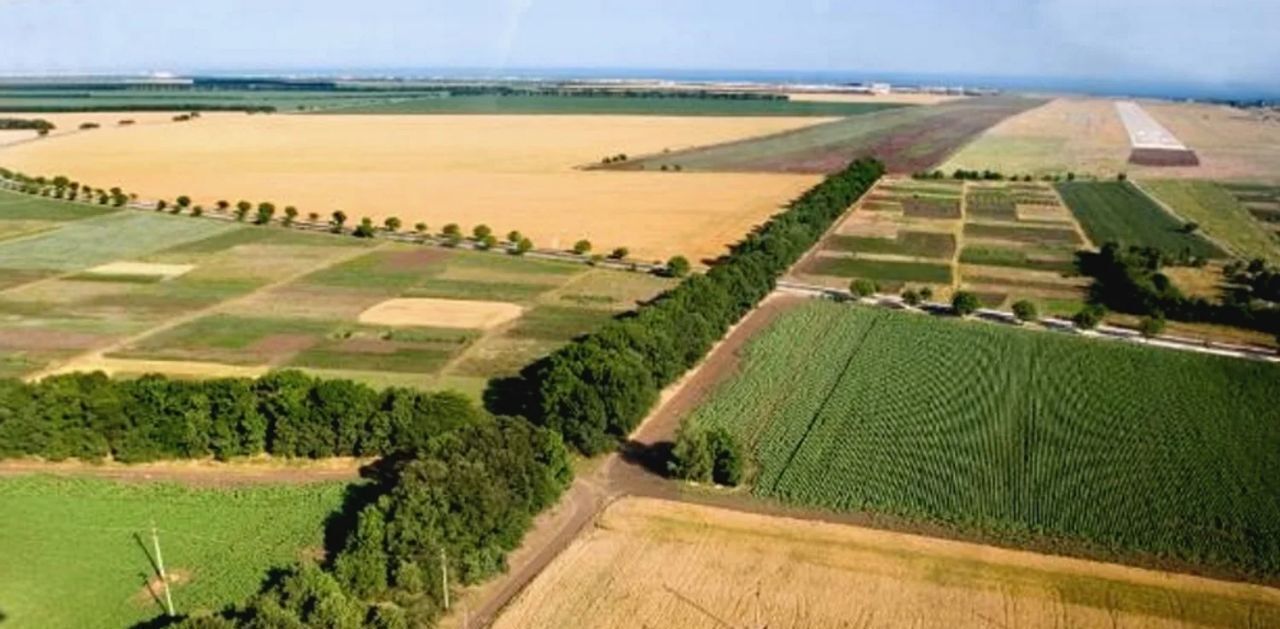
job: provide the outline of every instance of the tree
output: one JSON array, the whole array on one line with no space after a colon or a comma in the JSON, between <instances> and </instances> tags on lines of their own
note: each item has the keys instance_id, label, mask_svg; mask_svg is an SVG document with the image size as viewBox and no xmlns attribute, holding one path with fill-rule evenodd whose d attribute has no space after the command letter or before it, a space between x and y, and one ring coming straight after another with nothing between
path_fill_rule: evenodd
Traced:
<instances>
[{"instance_id":1,"label":"tree","mask_svg":"<svg viewBox=\"0 0 1280 629\"><path fill-rule=\"evenodd\" d=\"M867 279L860 278L852 281L850 285L850 291L855 297L862 298L868 297L878 292L879 288L875 282Z\"/></svg>"},{"instance_id":2,"label":"tree","mask_svg":"<svg viewBox=\"0 0 1280 629\"><path fill-rule=\"evenodd\" d=\"M1127 174L1124 172L1119 172L1116 177L1117 181L1123 182L1127 180Z\"/></svg>"},{"instance_id":3,"label":"tree","mask_svg":"<svg viewBox=\"0 0 1280 629\"><path fill-rule=\"evenodd\" d=\"M493 231L490 227L484 224L478 224L473 229L473 236L476 241L484 240L486 237L492 235Z\"/></svg>"},{"instance_id":4,"label":"tree","mask_svg":"<svg viewBox=\"0 0 1280 629\"><path fill-rule=\"evenodd\" d=\"M401 220L397 217L392 216L386 218L384 221L384 226L387 231L393 233L398 232L402 225Z\"/></svg>"},{"instance_id":5,"label":"tree","mask_svg":"<svg viewBox=\"0 0 1280 629\"><path fill-rule=\"evenodd\" d=\"M1188 222L1183 224L1181 228L1181 232L1188 234L1193 234L1197 232L1200 227L1198 223L1194 222Z\"/></svg>"},{"instance_id":6,"label":"tree","mask_svg":"<svg viewBox=\"0 0 1280 629\"><path fill-rule=\"evenodd\" d=\"M168 205L165 200L161 199L156 202L155 209L157 211L163 211Z\"/></svg>"},{"instance_id":7,"label":"tree","mask_svg":"<svg viewBox=\"0 0 1280 629\"><path fill-rule=\"evenodd\" d=\"M375 228L372 220L368 217L363 217L360 223L353 232L353 235L358 238L373 238L375 234Z\"/></svg>"},{"instance_id":8,"label":"tree","mask_svg":"<svg viewBox=\"0 0 1280 629\"><path fill-rule=\"evenodd\" d=\"M244 199L236 203L235 217L239 221L244 221L252 208L252 204Z\"/></svg>"},{"instance_id":9,"label":"tree","mask_svg":"<svg viewBox=\"0 0 1280 629\"><path fill-rule=\"evenodd\" d=\"M582 239L573 244L572 252L577 255L584 255L592 250L592 245L589 240Z\"/></svg>"},{"instance_id":10,"label":"tree","mask_svg":"<svg viewBox=\"0 0 1280 629\"><path fill-rule=\"evenodd\" d=\"M219 211L226 212L230 206L229 202L225 200L218 200L215 204Z\"/></svg>"},{"instance_id":11,"label":"tree","mask_svg":"<svg viewBox=\"0 0 1280 629\"><path fill-rule=\"evenodd\" d=\"M424 222L419 222L414 225L414 229L417 234L422 235L426 235L429 230L429 226Z\"/></svg>"},{"instance_id":12,"label":"tree","mask_svg":"<svg viewBox=\"0 0 1280 629\"><path fill-rule=\"evenodd\" d=\"M711 479L714 463L706 432L693 427L691 423L686 421L678 428L675 444L672 451L672 458L668 465L669 472L677 478L697 482L706 482Z\"/></svg>"},{"instance_id":13,"label":"tree","mask_svg":"<svg viewBox=\"0 0 1280 629\"><path fill-rule=\"evenodd\" d=\"M744 458L741 446L731 433L722 426L711 430L708 435L708 446L711 451L711 457L713 462L712 479L717 484L727 486L737 486L743 479L743 462Z\"/></svg>"},{"instance_id":14,"label":"tree","mask_svg":"<svg viewBox=\"0 0 1280 629\"><path fill-rule=\"evenodd\" d=\"M332 233L341 233L348 218L347 214L341 210L337 210L332 213L330 223Z\"/></svg>"},{"instance_id":15,"label":"tree","mask_svg":"<svg viewBox=\"0 0 1280 629\"><path fill-rule=\"evenodd\" d=\"M934 295L932 289L926 285L919 290L920 297L922 302L927 302L932 300Z\"/></svg>"},{"instance_id":16,"label":"tree","mask_svg":"<svg viewBox=\"0 0 1280 629\"><path fill-rule=\"evenodd\" d=\"M629 253L629 249L625 247L616 247L611 253L609 257L616 260L622 260L628 257Z\"/></svg>"},{"instance_id":17,"label":"tree","mask_svg":"<svg viewBox=\"0 0 1280 629\"><path fill-rule=\"evenodd\" d=\"M283 224L286 226L292 226L299 214L298 209L294 206L291 205L284 208L284 217Z\"/></svg>"},{"instance_id":18,"label":"tree","mask_svg":"<svg viewBox=\"0 0 1280 629\"><path fill-rule=\"evenodd\" d=\"M513 230L508 233L507 237L507 241L514 244L519 242L524 239L524 238L520 231Z\"/></svg>"},{"instance_id":19,"label":"tree","mask_svg":"<svg viewBox=\"0 0 1280 629\"><path fill-rule=\"evenodd\" d=\"M192 201L190 197L185 195L177 196L176 205L180 207L185 209L191 205Z\"/></svg>"},{"instance_id":20,"label":"tree","mask_svg":"<svg viewBox=\"0 0 1280 629\"><path fill-rule=\"evenodd\" d=\"M974 293L967 291L957 291L954 295L952 301L952 310L958 316L965 317L971 315L980 307L980 303L977 297Z\"/></svg>"},{"instance_id":21,"label":"tree","mask_svg":"<svg viewBox=\"0 0 1280 629\"><path fill-rule=\"evenodd\" d=\"M307 214L309 223L318 223L320 220L320 213L312 211Z\"/></svg>"},{"instance_id":22,"label":"tree","mask_svg":"<svg viewBox=\"0 0 1280 629\"><path fill-rule=\"evenodd\" d=\"M191 210L191 215L195 217L199 217L203 215L204 209L201 205L195 205Z\"/></svg>"},{"instance_id":23,"label":"tree","mask_svg":"<svg viewBox=\"0 0 1280 629\"><path fill-rule=\"evenodd\" d=\"M1072 318L1073 323L1080 329L1089 330L1096 328L1101 323L1102 319L1105 315L1105 309L1095 304L1091 304L1086 306L1076 313Z\"/></svg>"},{"instance_id":24,"label":"tree","mask_svg":"<svg viewBox=\"0 0 1280 629\"><path fill-rule=\"evenodd\" d=\"M907 288L903 290L901 294L901 298L906 305L913 307L920 305L921 299L919 293L915 290Z\"/></svg>"},{"instance_id":25,"label":"tree","mask_svg":"<svg viewBox=\"0 0 1280 629\"><path fill-rule=\"evenodd\" d=\"M676 255L669 259L665 265L664 274L669 277L678 278L684 277L690 272L691 266L688 260L683 256Z\"/></svg>"},{"instance_id":26,"label":"tree","mask_svg":"<svg viewBox=\"0 0 1280 629\"><path fill-rule=\"evenodd\" d=\"M1021 300L1013 303L1012 310L1016 318L1020 321L1027 322L1038 320L1038 310L1034 303L1028 300Z\"/></svg>"},{"instance_id":27,"label":"tree","mask_svg":"<svg viewBox=\"0 0 1280 629\"><path fill-rule=\"evenodd\" d=\"M1162 314L1156 313L1141 320L1139 324L1139 331L1144 338L1152 338L1158 336L1164 332L1166 325L1166 320Z\"/></svg>"},{"instance_id":28,"label":"tree","mask_svg":"<svg viewBox=\"0 0 1280 629\"><path fill-rule=\"evenodd\" d=\"M483 250L488 250L498 245L498 241L497 237L490 233L486 235L478 240L477 246Z\"/></svg>"},{"instance_id":29,"label":"tree","mask_svg":"<svg viewBox=\"0 0 1280 629\"><path fill-rule=\"evenodd\" d=\"M254 222L259 225L269 224L274 216L276 209L273 203L267 202L261 202L257 208L257 215Z\"/></svg>"},{"instance_id":30,"label":"tree","mask_svg":"<svg viewBox=\"0 0 1280 629\"><path fill-rule=\"evenodd\" d=\"M516 243L512 253L516 255L522 255L532 250L534 246L532 241L526 237Z\"/></svg>"},{"instance_id":31,"label":"tree","mask_svg":"<svg viewBox=\"0 0 1280 629\"><path fill-rule=\"evenodd\" d=\"M461 231L459 225L455 223L448 223L442 229L441 234L446 237L461 236Z\"/></svg>"}]
</instances>

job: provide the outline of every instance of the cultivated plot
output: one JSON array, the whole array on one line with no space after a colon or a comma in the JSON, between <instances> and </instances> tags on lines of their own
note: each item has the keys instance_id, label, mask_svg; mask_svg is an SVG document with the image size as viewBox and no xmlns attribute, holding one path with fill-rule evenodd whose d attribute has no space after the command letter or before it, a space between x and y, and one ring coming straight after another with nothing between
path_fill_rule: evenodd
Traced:
<instances>
[{"instance_id":1,"label":"cultivated plot","mask_svg":"<svg viewBox=\"0 0 1280 629\"><path fill-rule=\"evenodd\" d=\"M1226 255L1220 249L1188 228L1185 222L1167 212L1139 189L1129 182L1076 182L1059 183L1056 188L1093 243L1099 246L1112 241L1125 246L1151 246L1171 256L1207 258L1218 258Z\"/></svg>"},{"instance_id":2,"label":"cultivated plot","mask_svg":"<svg viewBox=\"0 0 1280 629\"><path fill-rule=\"evenodd\" d=\"M960 627L1083 626L1155 627L1173 624L1186 627L1255 626L1280 623L1280 593L1270 589L859 528L632 497L613 503L596 524L560 555L499 618L494 627L661 627L706 628L765 626L775 629L862 626Z\"/></svg>"},{"instance_id":3,"label":"cultivated plot","mask_svg":"<svg viewBox=\"0 0 1280 629\"><path fill-rule=\"evenodd\" d=\"M654 260L681 254L694 261L715 256L817 181L814 176L641 173L586 171L579 167L621 154L659 153L821 124L820 117L499 116L248 116L241 114L210 114L189 123L106 128L5 148L1 160L8 167L32 174L62 173L81 181L122 187L151 199L186 195L208 208L219 200L269 201L326 217L340 209L353 219L399 217L407 228L424 221L433 231L453 222L469 231L474 224L488 224L499 235L518 229L540 247L567 249L584 237L603 253L624 245L639 259Z\"/></svg>"},{"instance_id":4,"label":"cultivated plot","mask_svg":"<svg viewBox=\"0 0 1280 629\"><path fill-rule=\"evenodd\" d=\"M1158 558L1255 577L1280 575L1280 504L1273 500L1280 483L1280 418L1273 402L1280 393L1280 367L1271 364L1121 344L816 301L787 313L747 348L739 374L690 417L696 425L725 427L738 436L750 454L752 492L786 502L847 511L871 511L977 531L1005 541L1108 551L1121 559Z\"/></svg>"},{"instance_id":5,"label":"cultivated plot","mask_svg":"<svg viewBox=\"0 0 1280 629\"><path fill-rule=\"evenodd\" d=\"M103 480L23 477L0 479L0 497L7 513L0 521L0 596L6 621L18 627L133 626L164 614L162 582L156 574L150 526L158 528L175 610L182 614L220 610L227 602L243 600L257 592L269 569L289 567L301 558L322 556L325 518L342 507L345 485L332 483L283 487L245 487L234 489L195 489L163 484L129 484Z\"/></svg>"},{"instance_id":6,"label":"cultivated plot","mask_svg":"<svg viewBox=\"0 0 1280 629\"><path fill-rule=\"evenodd\" d=\"M1261 258L1275 263L1280 262L1280 239L1264 221L1268 214L1259 202L1238 199L1231 190L1213 182L1174 180L1140 181L1140 186L1187 221L1196 223L1204 233L1226 247L1232 255L1244 259ZM1244 199L1250 199L1248 191L1241 193ZM1248 203L1256 203L1253 208Z\"/></svg>"}]
</instances>

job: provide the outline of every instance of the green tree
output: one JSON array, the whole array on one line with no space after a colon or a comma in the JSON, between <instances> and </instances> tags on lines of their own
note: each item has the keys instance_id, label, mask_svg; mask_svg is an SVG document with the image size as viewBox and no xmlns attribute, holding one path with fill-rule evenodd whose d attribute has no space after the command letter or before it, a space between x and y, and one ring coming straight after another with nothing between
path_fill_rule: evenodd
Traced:
<instances>
[{"instance_id":1,"label":"green tree","mask_svg":"<svg viewBox=\"0 0 1280 629\"><path fill-rule=\"evenodd\" d=\"M155 209L157 211L161 211L165 210L168 205L165 200L161 199L156 202Z\"/></svg>"},{"instance_id":2,"label":"green tree","mask_svg":"<svg viewBox=\"0 0 1280 629\"><path fill-rule=\"evenodd\" d=\"M330 223L331 231L335 233L341 233L348 218L347 214L341 210L337 210L332 213Z\"/></svg>"},{"instance_id":3,"label":"green tree","mask_svg":"<svg viewBox=\"0 0 1280 629\"><path fill-rule=\"evenodd\" d=\"M427 223L423 222L417 222L414 226L415 232L420 235L425 235L429 232L429 227Z\"/></svg>"},{"instance_id":4,"label":"green tree","mask_svg":"<svg viewBox=\"0 0 1280 629\"><path fill-rule=\"evenodd\" d=\"M273 218L276 211L276 208L274 204L269 202L262 202L257 207L257 215L254 222L259 225L265 225L270 223Z\"/></svg>"},{"instance_id":5,"label":"green tree","mask_svg":"<svg viewBox=\"0 0 1280 629\"><path fill-rule=\"evenodd\" d=\"M1019 300L1012 305L1012 309L1013 313L1018 320L1025 322L1030 322L1038 319L1038 310L1035 304L1028 300Z\"/></svg>"},{"instance_id":6,"label":"green tree","mask_svg":"<svg viewBox=\"0 0 1280 629\"><path fill-rule=\"evenodd\" d=\"M353 232L353 235L358 238L373 238L375 234L375 227L372 221L369 217L363 217L358 225Z\"/></svg>"},{"instance_id":7,"label":"green tree","mask_svg":"<svg viewBox=\"0 0 1280 629\"><path fill-rule=\"evenodd\" d=\"M921 301L920 295L916 290L907 288L902 291L901 298L906 305L914 307L919 305Z\"/></svg>"},{"instance_id":8,"label":"green tree","mask_svg":"<svg viewBox=\"0 0 1280 629\"><path fill-rule=\"evenodd\" d=\"M225 213L229 209L230 205L229 201L223 200L218 200L215 204L219 211Z\"/></svg>"},{"instance_id":9,"label":"green tree","mask_svg":"<svg viewBox=\"0 0 1280 629\"><path fill-rule=\"evenodd\" d=\"M516 243L512 253L516 255L522 255L530 251L534 248L534 244L529 238L525 237Z\"/></svg>"},{"instance_id":10,"label":"green tree","mask_svg":"<svg viewBox=\"0 0 1280 629\"><path fill-rule=\"evenodd\" d=\"M298 209L294 206L291 205L284 208L284 215L283 224L286 226L292 226L296 220L299 214Z\"/></svg>"},{"instance_id":11,"label":"green tree","mask_svg":"<svg viewBox=\"0 0 1280 629\"><path fill-rule=\"evenodd\" d=\"M611 253L609 257L616 260L622 260L628 257L630 253L628 247L616 247Z\"/></svg>"},{"instance_id":12,"label":"green tree","mask_svg":"<svg viewBox=\"0 0 1280 629\"><path fill-rule=\"evenodd\" d=\"M520 231L513 230L508 233L507 237L507 241L512 244L519 243L524 238Z\"/></svg>"},{"instance_id":13,"label":"green tree","mask_svg":"<svg viewBox=\"0 0 1280 629\"><path fill-rule=\"evenodd\" d=\"M708 446L711 452L713 462L712 479L717 484L727 486L737 486L743 479L743 462L744 458L740 444L734 436L724 427L720 426L713 429L707 435Z\"/></svg>"},{"instance_id":14,"label":"green tree","mask_svg":"<svg viewBox=\"0 0 1280 629\"><path fill-rule=\"evenodd\" d=\"M875 282L864 278L860 278L852 281L850 285L850 291L855 297L862 298L871 296L878 292L879 288Z\"/></svg>"},{"instance_id":15,"label":"green tree","mask_svg":"<svg viewBox=\"0 0 1280 629\"><path fill-rule=\"evenodd\" d=\"M455 223L448 223L442 229L441 235L445 237L461 236L461 231L459 225Z\"/></svg>"},{"instance_id":16,"label":"green tree","mask_svg":"<svg viewBox=\"0 0 1280 629\"><path fill-rule=\"evenodd\" d=\"M249 212L252 208L252 204L244 199L236 203L235 216L237 221L243 221L246 219Z\"/></svg>"},{"instance_id":17,"label":"green tree","mask_svg":"<svg viewBox=\"0 0 1280 629\"><path fill-rule=\"evenodd\" d=\"M685 421L678 429L671 459L668 465L670 473L677 478L695 482L707 482L711 480L715 462L708 442L707 433L703 430L693 427L691 422Z\"/></svg>"},{"instance_id":18,"label":"green tree","mask_svg":"<svg viewBox=\"0 0 1280 629\"><path fill-rule=\"evenodd\" d=\"M398 232L402 225L401 220L397 217L392 216L386 218L384 221L384 226L387 231L393 233Z\"/></svg>"},{"instance_id":19,"label":"green tree","mask_svg":"<svg viewBox=\"0 0 1280 629\"><path fill-rule=\"evenodd\" d=\"M1079 329L1090 330L1096 328L1101 322L1106 313L1105 309L1100 306L1093 304L1087 305L1071 317L1073 322Z\"/></svg>"},{"instance_id":20,"label":"green tree","mask_svg":"<svg viewBox=\"0 0 1280 629\"><path fill-rule=\"evenodd\" d=\"M676 255L669 259L665 265L664 274L669 277L678 278L686 276L691 271L691 266L689 262L685 257Z\"/></svg>"},{"instance_id":21,"label":"green tree","mask_svg":"<svg viewBox=\"0 0 1280 629\"><path fill-rule=\"evenodd\" d=\"M497 237L490 233L479 239L476 245L483 250L488 250L497 246L499 242Z\"/></svg>"},{"instance_id":22,"label":"green tree","mask_svg":"<svg viewBox=\"0 0 1280 629\"><path fill-rule=\"evenodd\" d=\"M185 195L177 196L176 205L180 207L185 209L191 205L192 201L190 197Z\"/></svg>"},{"instance_id":23,"label":"green tree","mask_svg":"<svg viewBox=\"0 0 1280 629\"><path fill-rule=\"evenodd\" d=\"M1145 317L1139 323L1139 331L1144 338L1152 338L1158 336L1163 333L1166 327L1166 320L1162 314L1158 313Z\"/></svg>"},{"instance_id":24,"label":"green tree","mask_svg":"<svg viewBox=\"0 0 1280 629\"><path fill-rule=\"evenodd\" d=\"M476 241L484 240L486 237L492 235L493 231L488 225L481 224L475 226L473 229L473 236Z\"/></svg>"},{"instance_id":25,"label":"green tree","mask_svg":"<svg viewBox=\"0 0 1280 629\"><path fill-rule=\"evenodd\" d=\"M952 311L958 316L965 317L974 313L980 306L980 302L976 294L968 291L957 291L954 295L952 301Z\"/></svg>"},{"instance_id":26,"label":"green tree","mask_svg":"<svg viewBox=\"0 0 1280 629\"><path fill-rule=\"evenodd\" d=\"M591 242L585 239L581 239L574 244L572 250L573 253L579 255L583 255L591 251L592 247Z\"/></svg>"}]
</instances>

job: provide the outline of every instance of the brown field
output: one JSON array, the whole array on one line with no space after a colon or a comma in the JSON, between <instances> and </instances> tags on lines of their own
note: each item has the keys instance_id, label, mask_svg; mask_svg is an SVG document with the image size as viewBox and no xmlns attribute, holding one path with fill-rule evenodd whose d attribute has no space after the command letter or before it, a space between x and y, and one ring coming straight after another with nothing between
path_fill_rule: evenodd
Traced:
<instances>
[{"instance_id":1,"label":"brown field","mask_svg":"<svg viewBox=\"0 0 1280 629\"><path fill-rule=\"evenodd\" d=\"M842 525L796 520L650 499L628 498L614 503L589 530L557 558L499 618L494 627L670 627L675 628L766 627L773 629L832 627L1053 627L1273 626L1280 621L1280 591L1273 589Z\"/></svg>"},{"instance_id":2,"label":"brown field","mask_svg":"<svg viewBox=\"0 0 1280 629\"><path fill-rule=\"evenodd\" d=\"M723 142L817 124L822 118L744 118L584 116L252 116L240 114L210 114L195 122L112 127L8 147L0 155L0 164L33 174L64 174L103 187L119 185L146 198L172 198L184 194L207 206L220 199L268 201L327 216L339 208L354 219L398 216L407 228L422 220L435 230L447 223L491 225L500 235L516 228L544 247L567 248L580 238L590 239L599 251L625 245L639 259L661 259L680 253L695 260L713 257L818 179L811 175L737 174L586 171L576 168L616 153L643 154ZM64 113L50 118L84 118Z\"/></svg>"},{"instance_id":3,"label":"brown field","mask_svg":"<svg viewBox=\"0 0 1280 629\"><path fill-rule=\"evenodd\" d=\"M1225 106L1187 103L1143 103L1143 107L1199 156L1200 166L1145 169L1141 171L1152 177L1191 177L1208 179L1280 182L1280 121L1264 120L1254 113Z\"/></svg>"},{"instance_id":4,"label":"brown field","mask_svg":"<svg viewBox=\"0 0 1280 629\"><path fill-rule=\"evenodd\" d=\"M882 95L843 93L819 93L801 92L788 94L790 100L800 102L870 103L896 103L916 105L932 105L962 99L968 97L959 95L908 93L893 93Z\"/></svg>"},{"instance_id":5,"label":"brown field","mask_svg":"<svg viewBox=\"0 0 1280 629\"><path fill-rule=\"evenodd\" d=\"M420 298L402 298L384 301L362 312L357 319L360 323L372 325L401 326L415 326L488 329L518 319L525 310L518 305L504 302Z\"/></svg>"}]
</instances>

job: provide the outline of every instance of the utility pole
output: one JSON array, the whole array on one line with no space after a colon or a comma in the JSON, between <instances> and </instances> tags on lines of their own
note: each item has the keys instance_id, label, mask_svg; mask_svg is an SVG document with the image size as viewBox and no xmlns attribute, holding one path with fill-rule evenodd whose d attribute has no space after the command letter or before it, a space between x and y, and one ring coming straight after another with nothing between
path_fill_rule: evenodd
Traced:
<instances>
[{"instance_id":1,"label":"utility pole","mask_svg":"<svg viewBox=\"0 0 1280 629\"><path fill-rule=\"evenodd\" d=\"M449 593L448 576L447 559L444 547L442 547L440 551L442 574L442 589L444 609L447 611L450 606Z\"/></svg>"},{"instance_id":2,"label":"utility pole","mask_svg":"<svg viewBox=\"0 0 1280 629\"><path fill-rule=\"evenodd\" d=\"M172 601L169 584L163 562L157 530L152 520L151 527L151 533L156 559L157 566L162 583L164 592L166 606L169 618L176 616Z\"/></svg>"}]
</instances>

